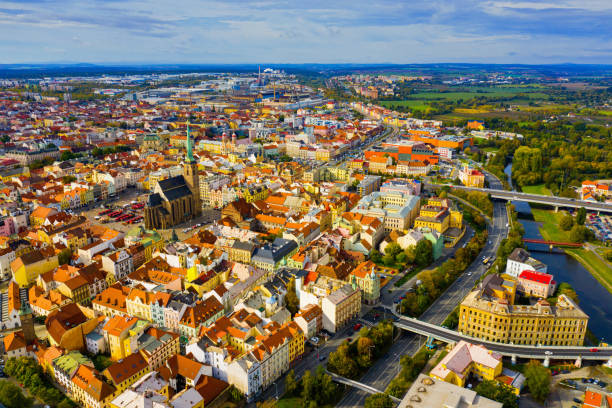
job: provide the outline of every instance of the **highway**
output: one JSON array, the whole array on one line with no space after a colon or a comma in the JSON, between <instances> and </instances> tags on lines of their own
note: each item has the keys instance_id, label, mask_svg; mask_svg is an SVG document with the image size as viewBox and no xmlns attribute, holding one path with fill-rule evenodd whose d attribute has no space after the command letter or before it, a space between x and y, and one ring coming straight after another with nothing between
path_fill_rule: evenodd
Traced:
<instances>
[{"instance_id":1,"label":"highway","mask_svg":"<svg viewBox=\"0 0 612 408\"><path fill-rule=\"evenodd\" d=\"M583 207L588 210L606 212L612 212L612 204L588 201L578 200L561 197L522 193L523 192L509 191L494 188L476 188L457 185L445 184L425 184L432 187L446 185L454 188L472 191L479 191L491 194L491 198L502 199L509 201L518 201L549 205L555 207L578 208Z\"/></svg>"},{"instance_id":2,"label":"highway","mask_svg":"<svg viewBox=\"0 0 612 408\"><path fill-rule=\"evenodd\" d=\"M492 223L488 225L489 239L478 257L466 270L429 308L420 318L420 320L439 326L474 286L477 280L486 272L487 268L482 264L481 257L495 256L498 248L503 238L507 237L508 231L507 225L508 219L505 203L499 202L494 202L494 210ZM401 355L414 355L425 342L425 337L403 331L398 339L391 347L386 356L378 360L359 381L360 382L377 389L384 390L395 376L399 373L400 366L399 362ZM338 403L337 407L362 407L369 393L355 389L347 393L342 400ZM499 189L503 188L502 184L495 176L485 172L489 184L492 188Z\"/></svg>"}]
</instances>

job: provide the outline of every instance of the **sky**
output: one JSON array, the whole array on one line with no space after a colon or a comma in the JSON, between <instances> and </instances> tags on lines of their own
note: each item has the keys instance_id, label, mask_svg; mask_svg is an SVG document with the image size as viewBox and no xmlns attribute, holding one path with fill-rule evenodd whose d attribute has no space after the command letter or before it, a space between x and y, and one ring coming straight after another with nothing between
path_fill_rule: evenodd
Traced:
<instances>
[{"instance_id":1,"label":"sky","mask_svg":"<svg viewBox=\"0 0 612 408\"><path fill-rule=\"evenodd\" d=\"M424 0L79 0L0 0L0 63L199 63L419 63L450 62L539 64L572 63L612 64L612 0Z\"/></svg>"}]
</instances>

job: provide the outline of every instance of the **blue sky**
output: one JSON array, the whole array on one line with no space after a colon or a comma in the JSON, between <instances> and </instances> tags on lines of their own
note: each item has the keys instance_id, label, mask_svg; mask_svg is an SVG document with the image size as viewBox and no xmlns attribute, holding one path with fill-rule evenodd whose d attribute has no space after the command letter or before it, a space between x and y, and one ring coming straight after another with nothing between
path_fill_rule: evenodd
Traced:
<instances>
[{"instance_id":1,"label":"blue sky","mask_svg":"<svg viewBox=\"0 0 612 408\"><path fill-rule=\"evenodd\" d=\"M0 0L0 63L45 62L140 63L380 63L478 62L487 63L612 63L612 0L492 0L425 0L190 0L167 1L155 0Z\"/></svg>"}]
</instances>

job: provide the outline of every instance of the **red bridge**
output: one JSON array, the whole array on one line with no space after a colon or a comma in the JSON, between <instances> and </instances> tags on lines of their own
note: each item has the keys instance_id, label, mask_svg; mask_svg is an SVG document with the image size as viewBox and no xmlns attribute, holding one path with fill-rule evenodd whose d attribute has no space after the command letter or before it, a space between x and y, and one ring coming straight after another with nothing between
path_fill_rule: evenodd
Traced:
<instances>
[{"instance_id":1,"label":"red bridge","mask_svg":"<svg viewBox=\"0 0 612 408\"><path fill-rule=\"evenodd\" d=\"M581 243L575 243L563 242L549 241L538 239L523 239L523 242L528 243L532 243L543 244L551 246L576 247L581 247L584 245Z\"/></svg>"}]
</instances>

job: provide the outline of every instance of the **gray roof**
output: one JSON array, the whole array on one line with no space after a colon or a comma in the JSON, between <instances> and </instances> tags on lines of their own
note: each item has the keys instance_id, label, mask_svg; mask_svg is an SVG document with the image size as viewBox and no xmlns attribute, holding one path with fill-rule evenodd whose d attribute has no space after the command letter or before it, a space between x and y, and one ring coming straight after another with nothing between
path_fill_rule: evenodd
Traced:
<instances>
[{"instance_id":1,"label":"gray roof","mask_svg":"<svg viewBox=\"0 0 612 408\"><path fill-rule=\"evenodd\" d=\"M189 188L186 183L184 176L180 175L178 176L172 177L158 182L160 188L168 201L173 201L179 198L187 196L193 194Z\"/></svg>"},{"instance_id":2,"label":"gray roof","mask_svg":"<svg viewBox=\"0 0 612 408\"><path fill-rule=\"evenodd\" d=\"M298 247L296 241L279 238L276 238L273 243L265 245L255 250L252 260L255 261L270 263L275 263L279 261Z\"/></svg>"}]
</instances>

